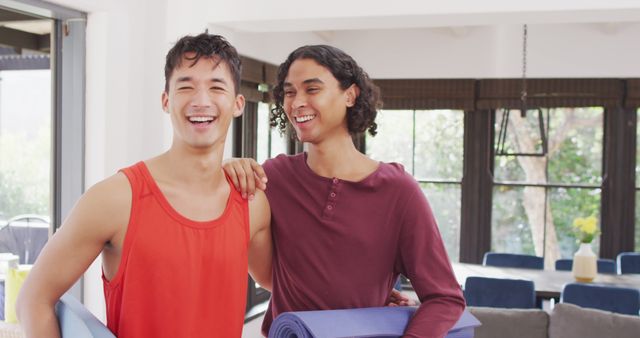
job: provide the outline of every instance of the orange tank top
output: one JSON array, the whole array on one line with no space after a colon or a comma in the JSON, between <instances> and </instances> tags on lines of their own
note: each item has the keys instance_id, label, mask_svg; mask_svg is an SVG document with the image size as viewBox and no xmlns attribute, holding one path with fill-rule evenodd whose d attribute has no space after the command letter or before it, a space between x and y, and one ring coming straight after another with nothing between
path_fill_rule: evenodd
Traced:
<instances>
[{"instance_id":1,"label":"orange tank top","mask_svg":"<svg viewBox=\"0 0 640 338\"><path fill-rule=\"evenodd\" d=\"M132 190L132 204L128 228L125 236L120 264L116 274L110 282L102 275L107 311L107 326L118 338L240 337L244 320L247 289L249 227L248 204L233 187L222 215L213 221L199 222L187 219L171 207L142 161L133 166L122 170L129 180Z\"/></svg>"}]
</instances>

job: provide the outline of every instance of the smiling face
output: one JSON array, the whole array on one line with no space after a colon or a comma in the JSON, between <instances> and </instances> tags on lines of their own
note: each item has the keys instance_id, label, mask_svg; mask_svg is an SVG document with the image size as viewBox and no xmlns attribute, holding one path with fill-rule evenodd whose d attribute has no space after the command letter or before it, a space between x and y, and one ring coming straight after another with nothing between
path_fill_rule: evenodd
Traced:
<instances>
[{"instance_id":1,"label":"smiling face","mask_svg":"<svg viewBox=\"0 0 640 338\"><path fill-rule=\"evenodd\" d=\"M327 68L320 65L312 59L298 59L291 64L283 85L284 93L283 108L290 122L293 126L300 141L316 144L328 139L335 135L349 134L346 119L347 108L353 106L357 92L355 85L343 90L337 80Z\"/></svg>"},{"instance_id":2,"label":"smiling face","mask_svg":"<svg viewBox=\"0 0 640 338\"><path fill-rule=\"evenodd\" d=\"M244 96L235 94L234 82L226 62L220 62L215 58L201 57L194 66L192 61L184 57L182 61L173 71L169 81L168 92L163 92L162 101L163 110L170 114L174 133L173 146L186 147L198 149L223 148L229 126L233 117L241 116L244 105ZM188 53L185 57L192 57Z\"/></svg>"}]
</instances>

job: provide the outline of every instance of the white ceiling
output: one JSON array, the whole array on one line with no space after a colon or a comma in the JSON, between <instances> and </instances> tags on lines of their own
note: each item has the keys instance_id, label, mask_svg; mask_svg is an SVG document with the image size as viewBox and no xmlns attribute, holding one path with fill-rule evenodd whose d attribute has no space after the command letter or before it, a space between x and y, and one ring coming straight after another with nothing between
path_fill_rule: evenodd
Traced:
<instances>
[{"instance_id":1,"label":"white ceiling","mask_svg":"<svg viewBox=\"0 0 640 338\"><path fill-rule=\"evenodd\" d=\"M284 32L411 28L426 27L445 27L478 26L505 24L582 23L615 23L640 21L640 0L539 0L526 2L515 0L452 0L446 1L422 0L324 0L317 2L309 2L296 0L164 0L171 6L194 9L194 16L203 17L210 24L227 28L237 32ZM109 1L91 0L47 0L49 2L88 12L92 12L126 8L133 1L152 7L157 0L114 0Z\"/></svg>"},{"instance_id":2,"label":"white ceiling","mask_svg":"<svg viewBox=\"0 0 640 338\"><path fill-rule=\"evenodd\" d=\"M386 29L434 27L483 26L489 25L504 24L583 23L611 23L640 21L640 0L585 0L581 1L541 0L528 2L492 0L479 1L465 0L454 1L414 0L374 1L350 0L326 0L316 3L288 0L271 1L237 0L229 4L222 5L217 1L209 2L207 12L210 23L240 32L332 31L337 30Z\"/></svg>"}]
</instances>

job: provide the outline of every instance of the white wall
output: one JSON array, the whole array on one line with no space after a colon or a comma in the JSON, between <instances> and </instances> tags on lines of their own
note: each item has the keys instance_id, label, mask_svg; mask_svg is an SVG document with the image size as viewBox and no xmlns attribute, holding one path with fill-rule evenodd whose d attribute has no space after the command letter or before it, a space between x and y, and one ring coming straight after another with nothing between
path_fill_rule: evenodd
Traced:
<instances>
[{"instance_id":1,"label":"white wall","mask_svg":"<svg viewBox=\"0 0 640 338\"><path fill-rule=\"evenodd\" d=\"M288 53L300 45L321 43L330 44L341 48L354 57L373 78L512 78L521 76L522 60L522 25L494 25L488 26L374 30L359 30L324 32L320 34L311 32L279 33L231 33L232 41L243 54L276 64L283 62ZM528 25L528 77L640 77L640 21L609 24L602 23L550 24Z\"/></svg>"},{"instance_id":2,"label":"white wall","mask_svg":"<svg viewBox=\"0 0 640 338\"><path fill-rule=\"evenodd\" d=\"M640 1L610 0L557 1L543 0L527 3L508 1L465 1L399 0L388 2L325 0L319 5L290 0L270 1L244 0L229 1L213 0L111 0L53 0L53 2L88 12L87 39L86 182L87 187L112 174L118 169L166 150L172 140L168 117L161 111L160 98L164 82L163 74L164 56L172 44L182 35L201 33L206 26L213 32L222 33L245 55L276 64L282 62L291 50L301 45L324 43L336 45L355 57L373 78L483 78L520 76L521 23L529 22L529 77L640 77ZM95 263L85 277L85 303L99 318L104 318L104 306L99 263Z\"/></svg>"},{"instance_id":3,"label":"white wall","mask_svg":"<svg viewBox=\"0 0 640 338\"><path fill-rule=\"evenodd\" d=\"M110 9L89 13L87 28L87 89L85 170L87 187L113 174L119 169L156 154L166 148L165 134L168 129L168 120L161 108L160 99L163 88L163 56L166 52L166 33L157 27L163 27L167 10L162 2L151 1L139 2L117 1ZM99 258L92 266L85 277L84 302L101 319L105 318L100 262Z\"/></svg>"}]
</instances>

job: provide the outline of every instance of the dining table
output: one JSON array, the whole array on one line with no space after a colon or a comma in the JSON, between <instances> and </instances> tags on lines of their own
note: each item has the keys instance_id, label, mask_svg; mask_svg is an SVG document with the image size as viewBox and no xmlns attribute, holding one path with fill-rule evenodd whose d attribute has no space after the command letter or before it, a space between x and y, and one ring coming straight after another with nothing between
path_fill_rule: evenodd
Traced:
<instances>
[{"instance_id":1,"label":"dining table","mask_svg":"<svg viewBox=\"0 0 640 338\"><path fill-rule=\"evenodd\" d=\"M533 281L535 286L536 298L543 299L559 298L565 284L575 282L576 281L571 271L563 271L505 267L487 266L478 264L466 263L452 263L453 269L457 280L460 285L464 287L467 277L473 276L493 278L512 279L520 279ZM640 274L608 274L598 273L595 279L589 283L611 286L623 287L640 289Z\"/></svg>"}]
</instances>

